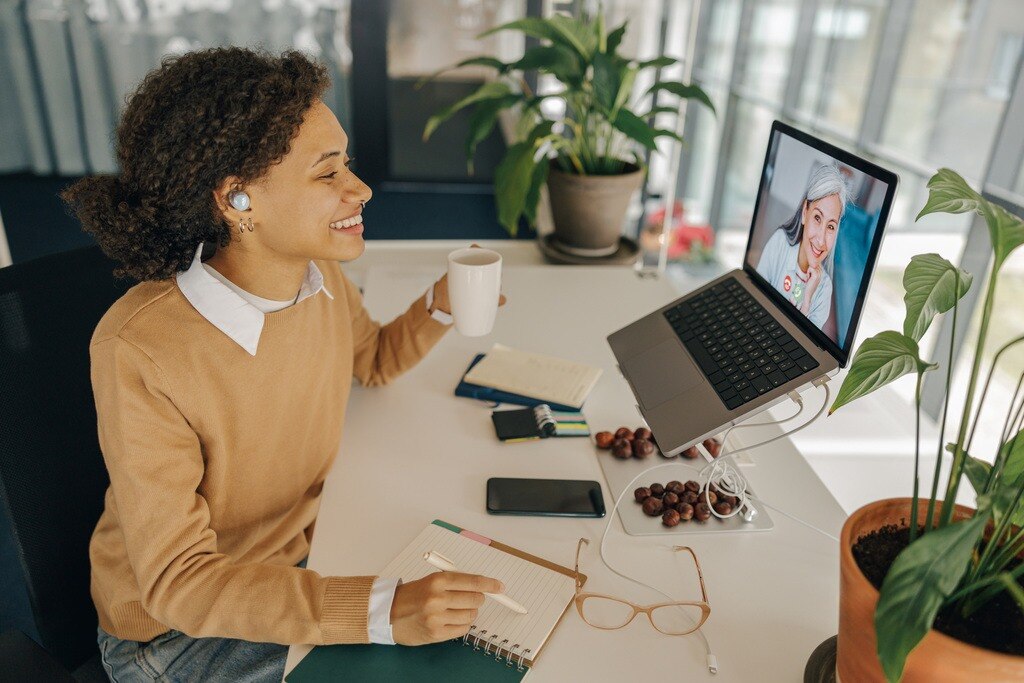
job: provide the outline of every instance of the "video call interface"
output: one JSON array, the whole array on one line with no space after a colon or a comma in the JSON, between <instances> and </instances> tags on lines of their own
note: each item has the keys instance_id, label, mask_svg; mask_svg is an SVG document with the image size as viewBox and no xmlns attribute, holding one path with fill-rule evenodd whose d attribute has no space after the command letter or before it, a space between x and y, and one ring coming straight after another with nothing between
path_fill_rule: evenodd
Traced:
<instances>
[{"instance_id":1,"label":"video call interface","mask_svg":"<svg viewBox=\"0 0 1024 683\"><path fill-rule=\"evenodd\" d=\"M776 130L773 134L746 258L747 265L755 270L792 305L840 347L844 347L863 279L869 270L868 258L887 189L886 183Z\"/></svg>"}]
</instances>

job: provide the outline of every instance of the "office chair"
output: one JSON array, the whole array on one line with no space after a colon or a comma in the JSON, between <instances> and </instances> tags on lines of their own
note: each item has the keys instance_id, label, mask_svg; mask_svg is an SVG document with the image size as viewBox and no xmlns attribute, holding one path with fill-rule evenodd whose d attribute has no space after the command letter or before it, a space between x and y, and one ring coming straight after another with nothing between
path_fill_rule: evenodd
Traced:
<instances>
[{"instance_id":1,"label":"office chair","mask_svg":"<svg viewBox=\"0 0 1024 683\"><path fill-rule=\"evenodd\" d=\"M134 282L113 278L114 263L94 246L48 256L0 269L0 500L6 509L42 650L78 680L107 680L99 661L96 637L97 617L89 592L90 568L87 543L103 509L103 497L109 482L98 444L97 419L90 381L89 340L101 316ZM23 680L54 677L35 667L42 654L30 639L9 633L0 638L0 671Z\"/></svg>"}]
</instances>

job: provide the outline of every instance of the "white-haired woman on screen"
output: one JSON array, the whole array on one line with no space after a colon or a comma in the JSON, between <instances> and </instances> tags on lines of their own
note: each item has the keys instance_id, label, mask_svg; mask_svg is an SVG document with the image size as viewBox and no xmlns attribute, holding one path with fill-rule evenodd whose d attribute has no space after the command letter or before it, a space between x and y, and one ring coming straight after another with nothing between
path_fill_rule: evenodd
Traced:
<instances>
[{"instance_id":1,"label":"white-haired woman on screen","mask_svg":"<svg viewBox=\"0 0 1024 683\"><path fill-rule=\"evenodd\" d=\"M832 295L832 275L836 240L850 191L846 179L835 162L818 166L810 176L806 190L794 216L779 227L766 243L757 266L757 272L776 288L819 328L823 327L830 314Z\"/></svg>"}]
</instances>

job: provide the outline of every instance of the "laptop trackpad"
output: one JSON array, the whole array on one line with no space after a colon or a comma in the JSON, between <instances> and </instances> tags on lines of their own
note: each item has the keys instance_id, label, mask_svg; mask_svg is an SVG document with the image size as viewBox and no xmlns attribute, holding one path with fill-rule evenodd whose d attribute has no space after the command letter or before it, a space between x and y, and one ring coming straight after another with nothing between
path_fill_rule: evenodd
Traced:
<instances>
[{"instance_id":1,"label":"laptop trackpad","mask_svg":"<svg viewBox=\"0 0 1024 683\"><path fill-rule=\"evenodd\" d=\"M703 375L677 340L671 339L657 345L627 361L624 368L644 408L650 410L658 405L683 393L693 387L705 382Z\"/></svg>"}]
</instances>

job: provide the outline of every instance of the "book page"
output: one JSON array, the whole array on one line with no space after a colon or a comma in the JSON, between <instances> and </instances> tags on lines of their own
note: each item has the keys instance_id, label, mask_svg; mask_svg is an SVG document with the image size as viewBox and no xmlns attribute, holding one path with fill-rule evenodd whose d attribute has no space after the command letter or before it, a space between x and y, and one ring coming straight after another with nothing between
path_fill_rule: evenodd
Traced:
<instances>
[{"instance_id":1,"label":"book page","mask_svg":"<svg viewBox=\"0 0 1024 683\"><path fill-rule=\"evenodd\" d=\"M525 660L532 662L575 594L575 582L573 578L490 546L435 524L430 524L413 542L379 574L383 577L396 577L406 581L416 580L438 570L422 559L425 553L435 551L446 557L462 572L484 575L502 581L507 595L525 607L529 613L522 615L487 598L479 611L471 637L480 636L480 645L488 644L509 652L514 658L523 653ZM567 553L573 549L567 545Z\"/></svg>"},{"instance_id":2,"label":"book page","mask_svg":"<svg viewBox=\"0 0 1024 683\"><path fill-rule=\"evenodd\" d=\"M470 370L465 377L466 382L494 388L538 399L575 407L581 407L602 373L602 369L551 356L515 350L496 343L482 360Z\"/></svg>"}]
</instances>

